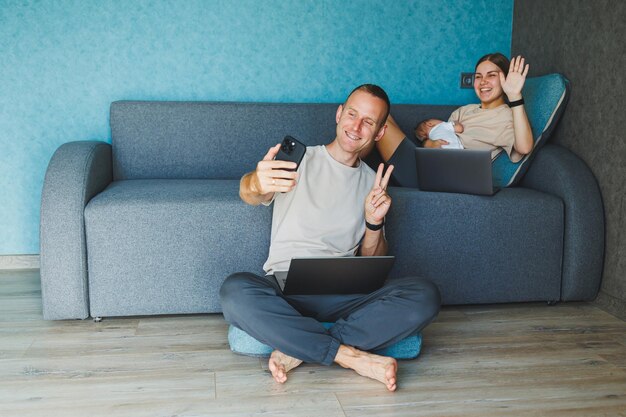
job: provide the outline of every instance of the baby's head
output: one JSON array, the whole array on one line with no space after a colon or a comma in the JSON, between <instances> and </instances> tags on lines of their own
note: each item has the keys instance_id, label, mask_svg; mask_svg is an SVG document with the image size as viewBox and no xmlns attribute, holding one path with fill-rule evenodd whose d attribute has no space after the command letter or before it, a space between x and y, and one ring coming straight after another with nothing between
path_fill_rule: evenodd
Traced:
<instances>
[{"instance_id":1,"label":"baby's head","mask_svg":"<svg viewBox=\"0 0 626 417\"><path fill-rule=\"evenodd\" d=\"M426 119L419 123L418 124L415 129L415 137L421 141L424 141L425 139L429 139L429 133L433 127L443 122L443 120L435 119Z\"/></svg>"}]
</instances>

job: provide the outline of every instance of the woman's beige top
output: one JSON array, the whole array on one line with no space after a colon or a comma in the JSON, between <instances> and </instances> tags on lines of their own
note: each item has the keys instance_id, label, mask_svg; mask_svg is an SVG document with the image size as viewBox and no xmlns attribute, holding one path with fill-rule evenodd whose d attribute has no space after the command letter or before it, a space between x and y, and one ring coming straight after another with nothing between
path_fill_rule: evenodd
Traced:
<instances>
[{"instance_id":1,"label":"woman's beige top","mask_svg":"<svg viewBox=\"0 0 626 417\"><path fill-rule=\"evenodd\" d=\"M523 156L513 149L515 139L514 135L512 111L506 103L493 109L482 109L479 104L470 104L459 108L451 114L449 121L459 122L463 125L464 131L458 135L463 145L467 149L475 149L490 150L491 154L492 160L504 149L512 162L518 162Z\"/></svg>"}]
</instances>

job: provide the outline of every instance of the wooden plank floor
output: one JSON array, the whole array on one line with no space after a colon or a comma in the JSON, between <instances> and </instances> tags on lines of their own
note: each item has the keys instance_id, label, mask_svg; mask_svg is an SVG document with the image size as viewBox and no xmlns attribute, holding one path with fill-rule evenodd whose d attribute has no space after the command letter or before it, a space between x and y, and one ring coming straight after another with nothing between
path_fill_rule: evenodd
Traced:
<instances>
[{"instance_id":1,"label":"wooden plank floor","mask_svg":"<svg viewBox=\"0 0 626 417\"><path fill-rule=\"evenodd\" d=\"M566 303L550 307L542 303L489 306L447 307L425 332L422 355L416 360L400 362L398 392L388 393L381 384L336 366L303 365L292 372L285 386L272 382L265 361L231 354L226 341L227 326L221 315L203 315L106 319L99 324L92 321L43 321L38 271L0 272L0 417L53 416L320 416L324 417L407 416L626 416L626 323L587 303Z\"/></svg>"}]
</instances>

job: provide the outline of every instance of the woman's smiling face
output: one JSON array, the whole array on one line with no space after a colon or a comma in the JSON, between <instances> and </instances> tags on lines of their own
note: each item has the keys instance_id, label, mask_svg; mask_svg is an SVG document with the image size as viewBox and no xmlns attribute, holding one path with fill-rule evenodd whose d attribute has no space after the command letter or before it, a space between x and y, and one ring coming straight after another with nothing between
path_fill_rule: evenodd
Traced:
<instances>
[{"instance_id":1,"label":"woman's smiling face","mask_svg":"<svg viewBox=\"0 0 626 417\"><path fill-rule=\"evenodd\" d=\"M489 61L482 61L476 68L474 80L474 89L476 94L480 100L483 108L491 108L496 107L504 103L503 92L500 80L501 69L495 64Z\"/></svg>"}]
</instances>

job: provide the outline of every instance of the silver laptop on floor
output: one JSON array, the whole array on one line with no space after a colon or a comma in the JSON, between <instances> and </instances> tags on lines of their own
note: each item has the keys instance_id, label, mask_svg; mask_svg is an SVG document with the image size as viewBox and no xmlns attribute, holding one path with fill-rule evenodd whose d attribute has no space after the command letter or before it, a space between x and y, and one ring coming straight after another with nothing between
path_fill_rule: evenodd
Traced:
<instances>
[{"instance_id":1,"label":"silver laptop on floor","mask_svg":"<svg viewBox=\"0 0 626 417\"><path fill-rule=\"evenodd\" d=\"M289 271L285 272L275 272L274 276L284 295L312 295L335 294L368 294L382 287L387 278L395 260L395 256L355 256L353 257L318 257L296 258L291 260Z\"/></svg>"},{"instance_id":2,"label":"silver laptop on floor","mask_svg":"<svg viewBox=\"0 0 626 417\"><path fill-rule=\"evenodd\" d=\"M416 148L415 154L417 167L418 183L419 190L430 191L460 193L482 195L493 195L500 189L493 186L491 152L487 150L447 149Z\"/></svg>"}]
</instances>

